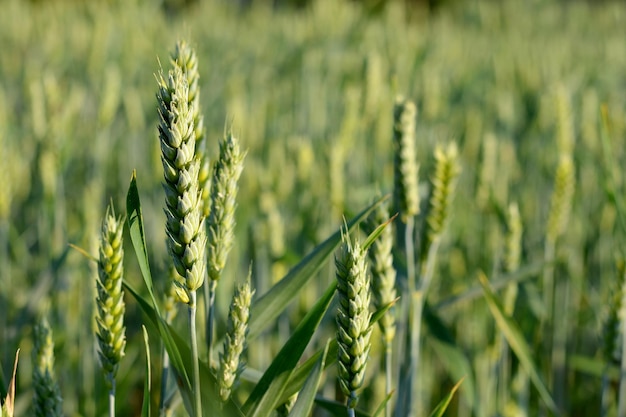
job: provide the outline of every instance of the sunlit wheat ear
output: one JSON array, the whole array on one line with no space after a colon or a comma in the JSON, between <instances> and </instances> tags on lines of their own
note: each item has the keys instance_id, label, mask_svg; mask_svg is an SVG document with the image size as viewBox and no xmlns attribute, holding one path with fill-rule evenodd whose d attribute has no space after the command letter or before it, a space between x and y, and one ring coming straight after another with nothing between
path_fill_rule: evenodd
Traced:
<instances>
[{"instance_id":1,"label":"sunlit wheat ear","mask_svg":"<svg viewBox=\"0 0 626 417\"><path fill-rule=\"evenodd\" d=\"M560 157L555 177L554 188L552 195L546 236L548 241L555 243L559 236L564 232L569 221L573 196L575 188L575 170L573 161L570 155L562 153Z\"/></svg>"},{"instance_id":2,"label":"sunlit wheat ear","mask_svg":"<svg viewBox=\"0 0 626 417\"><path fill-rule=\"evenodd\" d=\"M209 189L210 171L209 160L207 154L207 144L203 121L203 115L201 111L200 101L199 76L197 56L194 49L185 41L181 40L176 45L171 57L173 67L178 66L187 80L189 91L188 96L189 104L189 108L192 115L196 145L196 153L200 161L200 167L198 175L198 180L200 185L203 216L207 217L209 213Z\"/></svg>"},{"instance_id":3,"label":"sunlit wheat ear","mask_svg":"<svg viewBox=\"0 0 626 417\"><path fill-rule=\"evenodd\" d=\"M157 94L160 122L158 127L162 154L162 162L164 170L164 187L166 198L166 228L168 248L177 272L184 279L178 284L187 294L188 303L193 303L190 293L197 290L203 283L205 272L205 258L206 236L202 211L201 192L198 179L200 164L195 148L196 143L193 110L190 106L188 81L179 67L175 66L166 77L161 73L158 78L158 90Z\"/></svg>"},{"instance_id":4,"label":"sunlit wheat ear","mask_svg":"<svg viewBox=\"0 0 626 417\"><path fill-rule=\"evenodd\" d=\"M218 281L226 264L228 254L234 243L235 213L238 188L238 181L242 172L245 153L241 152L238 139L229 132L220 143L220 151L219 158L214 167L211 185L211 207L208 222L208 276L213 281Z\"/></svg>"},{"instance_id":5,"label":"sunlit wheat ear","mask_svg":"<svg viewBox=\"0 0 626 417\"><path fill-rule=\"evenodd\" d=\"M124 321L125 304L123 298L122 284L123 276L123 236L124 218L115 216L113 206L109 205L102 224L99 251L97 290L96 307L97 335L100 361L110 388L114 385L114 380L120 361L123 356L126 343Z\"/></svg>"},{"instance_id":6,"label":"sunlit wheat ear","mask_svg":"<svg viewBox=\"0 0 626 417\"><path fill-rule=\"evenodd\" d=\"M367 273L366 254L357 240L352 242L347 230L344 230L341 248L335 259L337 286L339 302L336 318L337 325L338 365L339 384L344 394L348 397L347 404L348 408L353 410L357 405L359 394L358 392L363 384L367 361L371 345L370 340L372 329L369 325L371 314L369 309L370 303L370 281Z\"/></svg>"},{"instance_id":7,"label":"sunlit wheat ear","mask_svg":"<svg viewBox=\"0 0 626 417\"><path fill-rule=\"evenodd\" d=\"M251 303L254 292L251 288L250 277L249 273L246 282L238 286L232 300L228 317L227 330L224 345L224 350L220 359L220 365L218 377L219 391L219 395L223 401L227 401L235 384L237 379L244 368L244 364L241 357L246 345L246 339Z\"/></svg>"},{"instance_id":8,"label":"sunlit wheat ear","mask_svg":"<svg viewBox=\"0 0 626 417\"><path fill-rule=\"evenodd\" d=\"M57 385L54 369L54 350L53 333L46 318L44 316L34 328L33 370L33 386L34 390L33 403L34 416L39 417L54 417L63 415L62 408L62 400L59 386Z\"/></svg>"},{"instance_id":9,"label":"sunlit wheat ear","mask_svg":"<svg viewBox=\"0 0 626 417\"><path fill-rule=\"evenodd\" d=\"M452 199L454 194L457 178L460 172L460 168L458 158L458 150L455 143L451 143L445 147L441 146L437 147L434 154L436 163L434 176L432 178L432 188L430 200L430 208L426 220L428 228L427 233L427 238L429 244L438 238L442 233L448 219Z\"/></svg>"},{"instance_id":10,"label":"sunlit wheat ear","mask_svg":"<svg viewBox=\"0 0 626 417\"><path fill-rule=\"evenodd\" d=\"M400 218L405 224L408 218L415 216L419 213L418 170L418 165L416 160L415 139L415 121L417 112L415 104L408 100L401 98L397 98L394 108L393 142L394 150L394 210L400 214Z\"/></svg>"},{"instance_id":11,"label":"sunlit wheat ear","mask_svg":"<svg viewBox=\"0 0 626 417\"><path fill-rule=\"evenodd\" d=\"M368 256L370 263L372 292L374 297L374 307L378 309L396 299L396 295L395 285L396 281L396 271L393 266L393 258L392 251L394 239L392 227L386 227L378 238L373 243L368 251ZM388 199L379 204L369 217L367 223L367 232L370 233L378 226L388 221ZM395 319L392 311L388 311L378 322L386 345L391 345L395 335Z\"/></svg>"}]
</instances>

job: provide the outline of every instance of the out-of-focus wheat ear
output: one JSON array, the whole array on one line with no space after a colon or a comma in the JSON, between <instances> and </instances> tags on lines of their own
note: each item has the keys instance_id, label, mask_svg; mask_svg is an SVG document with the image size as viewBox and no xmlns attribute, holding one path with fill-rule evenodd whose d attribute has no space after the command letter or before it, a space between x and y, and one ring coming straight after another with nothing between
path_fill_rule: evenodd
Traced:
<instances>
[{"instance_id":1,"label":"out-of-focus wheat ear","mask_svg":"<svg viewBox=\"0 0 626 417\"><path fill-rule=\"evenodd\" d=\"M377 310L396 299L396 271L393 266L393 256L392 252L394 241L393 231L392 227L386 227L378 238L373 242L368 251L368 256L370 263L372 293L374 297L374 306ZM378 321L382 333L385 350L385 395L393 391L392 382L392 351L394 338L396 334L395 308L391 307ZM389 212L388 199L379 204L368 218L366 224L366 231L369 235L375 228L387 221ZM391 412L390 405L385 406L385 415L389 417Z\"/></svg>"},{"instance_id":2,"label":"out-of-focus wheat ear","mask_svg":"<svg viewBox=\"0 0 626 417\"><path fill-rule=\"evenodd\" d=\"M339 305L336 316L337 328L336 336L338 347L338 374L339 384L343 393L348 397L347 403L349 415L353 416L358 401L360 389L363 383L369 353L371 345L370 340L372 329L369 325L371 316L370 309L370 281L367 271L366 254L358 241L352 242L346 227L343 233L341 249L335 259L337 287L339 298Z\"/></svg>"},{"instance_id":3,"label":"out-of-focus wheat ear","mask_svg":"<svg viewBox=\"0 0 626 417\"><path fill-rule=\"evenodd\" d=\"M372 293L374 298L374 308L378 309L391 302L396 299L396 271L393 266L393 257L392 252L394 240L393 235L393 231L391 227L386 227L381 234L372 244L368 251L368 256L370 263ZM366 229L367 233L371 233L375 228L389 220L389 214L388 199L379 204L368 218L366 225ZM392 307L378 322L383 335L383 339L386 346L390 346L395 336L395 320Z\"/></svg>"},{"instance_id":4,"label":"out-of-focus wheat ear","mask_svg":"<svg viewBox=\"0 0 626 417\"><path fill-rule=\"evenodd\" d=\"M569 221L573 196L575 188L575 167L571 156L567 154L561 153L555 177L554 188L551 199L551 203L548 222L546 238L549 242L555 243L560 235L564 232Z\"/></svg>"},{"instance_id":5,"label":"out-of-focus wheat ear","mask_svg":"<svg viewBox=\"0 0 626 417\"><path fill-rule=\"evenodd\" d=\"M210 360L212 348L215 296L215 290L226 264L228 255L234 243L236 199L238 190L238 182L243 169L245 152L240 151L239 140L229 131L226 136L220 141L220 148L219 157L214 166L211 182L211 191L210 196L211 204L207 227L208 240L207 249L207 266L209 281L209 285L206 292L208 303L206 329L207 348Z\"/></svg>"},{"instance_id":6,"label":"out-of-focus wheat ear","mask_svg":"<svg viewBox=\"0 0 626 417\"><path fill-rule=\"evenodd\" d=\"M229 132L224 139L220 141L220 151L219 158L214 166L211 191L211 205L207 229L208 233L208 275L211 280L218 281L226 264L228 254L234 243L235 213L239 179L242 172L245 153L240 150L238 139Z\"/></svg>"},{"instance_id":7,"label":"out-of-focus wheat ear","mask_svg":"<svg viewBox=\"0 0 626 417\"><path fill-rule=\"evenodd\" d=\"M427 246L429 246L437 239L441 236L449 216L449 212L455 189L457 178L460 172L460 167L458 159L458 149L455 143L453 142L445 146L437 146L434 154L436 162L435 173L432 179L432 188L430 200L430 208L426 219L427 225Z\"/></svg>"},{"instance_id":8,"label":"out-of-focus wheat ear","mask_svg":"<svg viewBox=\"0 0 626 417\"><path fill-rule=\"evenodd\" d=\"M243 284L239 285L235 292L230 306L223 352L220 358L220 364L218 376L219 393L220 397L223 401L227 401L230 396L239 376L243 370L245 365L241 358L246 346L246 338L250 313L250 308L254 292L251 288L251 271L250 269L247 279Z\"/></svg>"},{"instance_id":9,"label":"out-of-focus wheat ear","mask_svg":"<svg viewBox=\"0 0 626 417\"><path fill-rule=\"evenodd\" d=\"M55 377L54 366L55 359L54 354L54 348L53 333L50 327L47 319L44 316L34 327L33 371L33 387L34 391L33 402L34 415L37 417L54 417L63 415L62 408L62 400L60 390Z\"/></svg>"},{"instance_id":10,"label":"out-of-focus wheat ear","mask_svg":"<svg viewBox=\"0 0 626 417\"><path fill-rule=\"evenodd\" d=\"M194 49L184 40L179 40L171 56L172 66L178 66L187 80L189 91L188 97L190 110L192 114L193 123L196 145L196 153L200 161L200 167L198 175L198 180L200 185L203 217L208 217L210 206L209 199L210 177L210 167L207 149L206 133L204 127L204 119L200 104L199 73L197 56Z\"/></svg>"},{"instance_id":11,"label":"out-of-focus wheat ear","mask_svg":"<svg viewBox=\"0 0 626 417\"><path fill-rule=\"evenodd\" d=\"M96 319L100 361L110 388L114 385L114 381L120 360L123 356L126 343L124 321L125 306L122 289L124 252L123 247L123 236L124 220L123 216L116 217L113 206L109 205L102 223L99 250L97 290L96 304L97 308Z\"/></svg>"},{"instance_id":12,"label":"out-of-focus wheat ear","mask_svg":"<svg viewBox=\"0 0 626 417\"><path fill-rule=\"evenodd\" d=\"M394 109L393 143L394 149L394 210L400 214L400 218L405 224L409 218L416 216L419 212L418 171L418 166L416 158L415 139L415 125L417 110L414 103L401 97L397 97Z\"/></svg>"},{"instance_id":13,"label":"out-of-focus wheat ear","mask_svg":"<svg viewBox=\"0 0 626 417\"><path fill-rule=\"evenodd\" d=\"M184 290L189 294L185 298L192 304L191 292L197 290L203 284L206 268L205 254L206 238L200 188L198 178L201 163L195 151L195 136L193 112L190 108L189 89L186 77L178 66L175 66L165 78L162 73L158 78L158 91L157 95L160 120L159 128L164 174L164 187L166 198L166 227L168 248L177 272L184 279Z\"/></svg>"}]
</instances>

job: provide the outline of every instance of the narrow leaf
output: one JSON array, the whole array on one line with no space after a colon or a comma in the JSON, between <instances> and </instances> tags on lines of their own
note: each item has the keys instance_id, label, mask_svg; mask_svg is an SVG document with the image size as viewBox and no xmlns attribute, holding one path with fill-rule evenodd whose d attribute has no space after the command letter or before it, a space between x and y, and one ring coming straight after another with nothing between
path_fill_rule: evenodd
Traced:
<instances>
[{"instance_id":1,"label":"narrow leaf","mask_svg":"<svg viewBox=\"0 0 626 417\"><path fill-rule=\"evenodd\" d=\"M369 235L364 241L362 246L363 250L367 250L382 233L387 226L399 215L395 213L395 215L385 222L378 226Z\"/></svg>"},{"instance_id":2,"label":"narrow leaf","mask_svg":"<svg viewBox=\"0 0 626 417\"><path fill-rule=\"evenodd\" d=\"M530 377L541 397L550 410L558 415L558 409L550 393L542 380L532 359L531 351L520 330L514 320L506 315L502 307L496 297L485 275L481 272L479 275L480 282L483 288L485 299L498 327L505 337L508 343L518 358L521 364Z\"/></svg>"},{"instance_id":3,"label":"narrow leaf","mask_svg":"<svg viewBox=\"0 0 626 417\"><path fill-rule=\"evenodd\" d=\"M329 412L332 416L337 417L345 417L349 415L345 404L335 401L320 397L317 397L315 401L320 407ZM371 415L361 410L355 409L355 417L371 417Z\"/></svg>"},{"instance_id":4,"label":"narrow leaf","mask_svg":"<svg viewBox=\"0 0 626 417\"><path fill-rule=\"evenodd\" d=\"M268 416L273 412L300 358L327 310L334 295L336 284L332 283L324 294L302 320L292 335L274 359L250 395L243 408L247 416Z\"/></svg>"},{"instance_id":5,"label":"narrow leaf","mask_svg":"<svg viewBox=\"0 0 626 417\"><path fill-rule=\"evenodd\" d=\"M325 263L341 241L341 228L319 245L299 263L289 271L287 275L256 301L252 307L248 339L255 339L267 326L275 322L275 320L296 297L299 292L304 288L306 283L310 280ZM362 221L366 219L371 211L387 197L381 197L347 223L349 231Z\"/></svg>"},{"instance_id":6,"label":"narrow leaf","mask_svg":"<svg viewBox=\"0 0 626 417\"><path fill-rule=\"evenodd\" d=\"M454 395L460 386L463 381L463 377L455 385L451 390L439 403L435 408L430 415L430 417L442 417L444 413L449 405Z\"/></svg>"},{"instance_id":7,"label":"narrow leaf","mask_svg":"<svg viewBox=\"0 0 626 417\"><path fill-rule=\"evenodd\" d=\"M148 333L146 327L142 325L146 358L145 372L144 387L143 402L142 407L142 417L150 417L151 413L151 361L149 343Z\"/></svg>"},{"instance_id":8,"label":"narrow leaf","mask_svg":"<svg viewBox=\"0 0 626 417\"><path fill-rule=\"evenodd\" d=\"M377 408L372 417L377 417L383 415L385 411L385 408L391 399L394 393L393 389L390 393L388 393L381 403Z\"/></svg>"},{"instance_id":9,"label":"narrow leaf","mask_svg":"<svg viewBox=\"0 0 626 417\"><path fill-rule=\"evenodd\" d=\"M322 374L329 349L330 342L329 340L326 344L322 355L316 363L315 367L310 374L298 396L297 400L289 414L290 417L306 417L310 415L315 398L321 379Z\"/></svg>"}]
</instances>

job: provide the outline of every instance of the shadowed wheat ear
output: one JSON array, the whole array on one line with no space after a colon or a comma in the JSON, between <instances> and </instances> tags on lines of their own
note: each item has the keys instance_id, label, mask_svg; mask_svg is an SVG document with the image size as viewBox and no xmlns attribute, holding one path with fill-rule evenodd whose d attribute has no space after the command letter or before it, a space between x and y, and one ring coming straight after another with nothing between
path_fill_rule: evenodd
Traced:
<instances>
[{"instance_id":1,"label":"shadowed wheat ear","mask_svg":"<svg viewBox=\"0 0 626 417\"><path fill-rule=\"evenodd\" d=\"M33 371L33 386L34 390L33 403L34 416L39 417L55 417L63 415L62 408L62 400L59 386L57 385L54 369L54 364L55 360L54 353L53 333L46 318L44 317L34 327Z\"/></svg>"},{"instance_id":2,"label":"shadowed wheat ear","mask_svg":"<svg viewBox=\"0 0 626 417\"><path fill-rule=\"evenodd\" d=\"M338 365L339 384L343 393L348 397L347 403L349 414L353 416L358 401L359 391L363 383L367 361L371 345L370 340L372 329L369 325L371 314L369 309L370 303L370 280L367 272L366 255L365 251L357 241L352 242L347 227L342 231L342 243L339 253L335 259L337 287L339 302L336 318L337 325Z\"/></svg>"},{"instance_id":3,"label":"shadowed wheat ear","mask_svg":"<svg viewBox=\"0 0 626 417\"><path fill-rule=\"evenodd\" d=\"M254 292L251 288L251 269L246 280L243 284L239 285L233 296L228 317L227 329L224 344L224 350L220 360L220 366L218 375L219 395L223 401L227 401L235 384L237 379L243 370L244 364L241 357L246 345L246 338L248 327L251 303Z\"/></svg>"},{"instance_id":4,"label":"shadowed wheat ear","mask_svg":"<svg viewBox=\"0 0 626 417\"><path fill-rule=\"evenodd\" d=\"M394 109L393 143L394 149L394 210L400 214L400 218L405 224L409 218L411 218L419 214L418 169L418 165L416 160L415 141L415 122L417 111L414 103L401 97L397 97Z\"/></svg>"}]
</instances>

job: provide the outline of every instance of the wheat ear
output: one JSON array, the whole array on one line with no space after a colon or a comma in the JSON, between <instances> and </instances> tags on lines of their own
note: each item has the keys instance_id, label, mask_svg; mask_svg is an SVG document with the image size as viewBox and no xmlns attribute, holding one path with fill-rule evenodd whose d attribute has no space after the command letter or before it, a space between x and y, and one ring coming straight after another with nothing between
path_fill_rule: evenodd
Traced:
<instances>
[{"instance_id":1,"label":"wheat ear","mask_svg":"<svg viewBox=\"0 0 626 417\"><path fill-rule=\"evenodd\" d=\"M209 356L210 357L212 344L215 300L215 290L226 264L228 255L234 243L236 199L238 190L238 181L243 170L243 164L245 157L245 152L240 151L239 140L230 131L220 143L220 150L219 157L214 166L210 198L211 202L207 228L208 234L207 255L207 265L209 281L208 294L209 304L207 322L207 341Z\"/></svg>"},{"instance_id":2,"label":"wheat ear","mask_svg":"<svg viewBox=\"0 0 626 417\"><path fill-rule=\"evenodd\" d=\"M174 62L174 66L165 78L161 71L157 79L158 83L157 101L160 120L158 129L161 147L164 176L166 227L168 248L176 270L182 279L173 281L183 290L188 307L193 369L193 411L194 417L202 416L196 329L197 291L203 283L206 272L206 237L199 179L201 162L196 151L196 138L194 120L197 103L189 99L189 87L187 79L178 62Z\"/></svg>"},{"instance_id":3,"label":"wheat ear","mask_svg":"<svg viewBox=\"0 0 626 417\"><path fill-rule=\"evenodd\" d=\"M218 380L219 392L222 401L227 401L230 396L237 379L243 370L244 362L240 359L245 349L251 303L254 292L251 288L251 269L247 279L243 284L239 285L233 296L229 312L223 353L220 359L220 366L217 379Z\"/></svg>"},{"instance_id":4,"label":"wheat ear","mask_svg":"<svg viewBox=\"0 0 626 417\"><path fill-rule=\"evenodd\" d=\"M123 274L123 236L124 218L115 216L112 203L107 209L102 225L100 238L98 268L97 292L96 307L97 335L100 361L109 389L109 416L115 416L115 378L120 361L123 356L126 343L124 321L125 304L123 298L122 284Z\"/></svg>"},{"instance_id":5,"label":"wheat ear","mask_svg":"<svg viewBox=\"0 0 626 417\"><path fill-rule=\"evenodd\" d=\"M46 318L44 317L34 327L33 371L33 384L34 390L33 403L34 415L37 417L55 417L63 415L62 408L62 400L60 390L55 378L54 365L55 360L54 353L54 344L52 331Z\"/></svg>"},{"instance_id":6,"label":"wheat ear","mask_svg":"<svg viewBox=\"0 0 626 417\"><path fill-rule=\"evenodd\" d=\"M337 326L338 362L338 370L339 384L343 393L348 397L347 404L349 416L354 416L355 409L358 402L360 388L363 384L367 361L371 345L370 340L372 329L369 324L371 316L369 309L370 303L370 281L367 271L366 254L357 240L351 241L347 227L342 232L342 244L339 253L335 259L337 287L339 298L339 305L336 317Z\"/></svg>"}]
</instances>

